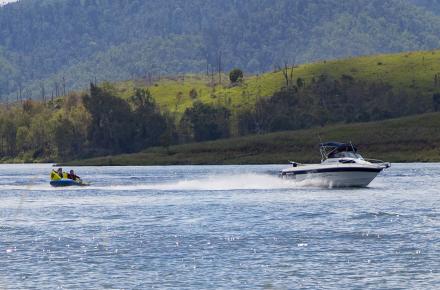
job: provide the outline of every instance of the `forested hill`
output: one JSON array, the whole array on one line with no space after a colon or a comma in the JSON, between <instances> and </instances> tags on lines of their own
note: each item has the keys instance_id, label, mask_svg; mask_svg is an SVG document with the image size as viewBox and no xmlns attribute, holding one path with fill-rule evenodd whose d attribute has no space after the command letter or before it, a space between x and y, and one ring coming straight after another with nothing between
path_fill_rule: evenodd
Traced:
<instances>
[{"instance_id":1,"label":"forested hill","mask_svg":"<svg viewBox=\"0 0 440 290\"><path fill-rule=\"evenodd\" d=\"M435 8L438 1L430 0L327 0L313 1L291 0L249 0L245 1L229 0L69 0L23 0L0 7L0 97L12 99L19 95L22 99L63 94L67 89L86 87L91 80L116 80L142 77L146 75L173 74L188 72L199 72L218 68L219 62L224 72L233 67L240 67L247 73L266 71L285 62L303 63L321 59L328 59L365 54L436 48L440 47L440 15Z\"/></svg>"}]
</instances>

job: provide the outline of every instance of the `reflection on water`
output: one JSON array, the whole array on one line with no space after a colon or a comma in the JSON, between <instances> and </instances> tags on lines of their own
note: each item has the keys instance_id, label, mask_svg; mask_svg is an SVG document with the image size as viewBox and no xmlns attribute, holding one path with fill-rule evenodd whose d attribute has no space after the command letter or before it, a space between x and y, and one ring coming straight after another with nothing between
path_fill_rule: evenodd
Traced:
<instances>
[{"instance_id":1,"label":"reflection on water","mask_svg":"<svg viewBox=\"0 0 440 290\"><path fill-rule=\"evenodd\" d=\"M326 189L312 183L298 183L276 177L276 172L284 166L186 166L164 167L85 167L75 169L92 186L73 188L53 188L48 185L49 165L0 165L0 288L12 289L23 288L93 288L140 289L153 287L164 288L302 288L435 288L440 282L440 193L438 188L440 168L439 164L398 164L381 174L367 189Z\"/></svg>"}]
</instances>

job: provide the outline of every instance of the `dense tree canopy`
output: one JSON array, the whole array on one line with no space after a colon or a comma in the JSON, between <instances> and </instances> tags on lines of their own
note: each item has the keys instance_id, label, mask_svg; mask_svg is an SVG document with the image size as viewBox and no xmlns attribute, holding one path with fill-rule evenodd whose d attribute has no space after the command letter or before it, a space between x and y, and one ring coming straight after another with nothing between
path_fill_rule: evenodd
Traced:
<instances>
[{"instance_id":1,"label":"dense tree canopy","mask_svg":"<svg viewBox=\"0 0 440 290\"><path fill-rule=\"evenodd\" d=\"M208 105L201 102L196 102L193 107L186 110L181 121L181 129L186 132L189 132L190 136L189 140L193 140L197 142L220 139L221 138L228 138L230 135L230 125L229 120L231 112L225 107Z\"/></svg>"},{"instance_id":2,"label":"dense tree canopy","mask_svg":"<svg viewBox=\"0 0 440 290\"><path fill-rule=\"evenodd\" d=\"M150 75L211 71L219 67L226 72L236 66L250 73L266 71L287 61L296 63L354 55L440 47L440 17L438 0L346 0L301 1L297 0L249 0L245 1L229 0L117 0L22 0L0 8L0 96L5 100L47 97L63 95L71 88L86 88L91 81L114 80L143 77Z\"/></svg>"},{"instance_id":3,"label":"dense tree canopy","mask_svg":"<svg viewBox=\"0 0 440 290\"><path fill-rule=\"evenodd\" d=\"M334 79L324 74L313 80L311 84L305 87L300 87L293 85L284 88L271 97L258 100L253 109L243 110L238 117L238 130L240 135L300 129L316 126L323 126L334 123L343 122L348 123L373 121L433 111L440 107L440 98L434 93L431 103L416 99L417 93L410 95L404 92L396 94L390 85L380 82L369 83L355 79L347 75L343 75L340 79ZM303 83L297 79L297 83Z\"/></svg>"},{"instance_id":4,"label":"dense tree canopy","mask_svg":"<svg viewBox=\"0 0 440 290\"><path fill-rule=\"evenodd\" d=\"M7 161L16 158L21 161L46 160L67 160L77 158L136 152L152 146L167 146L179 143L197 142L253 134L260 134L278 131L300 129L339 123L366 122L434 111L439 111L440 98L438 93L434 93L428 98L420 98L419 91L396 91L391 85L380 81L367 82L346 74L336 78L326 74L321 74L307 83L299 78L289 81L287 85L271 96L259 98L254 104L231 110L227 103L220 102L204 103L197 98L189 98L192 104L180 115L175 112L161 111L148 89L140 88L135 89L123 98L117 93L117 89L107 82L99 86L92 84L89 91L83 94L71 93L67 97L46 101L36 101L28 100L11 104L0 105L0 158Z\"/></svg>"}]
</instances>

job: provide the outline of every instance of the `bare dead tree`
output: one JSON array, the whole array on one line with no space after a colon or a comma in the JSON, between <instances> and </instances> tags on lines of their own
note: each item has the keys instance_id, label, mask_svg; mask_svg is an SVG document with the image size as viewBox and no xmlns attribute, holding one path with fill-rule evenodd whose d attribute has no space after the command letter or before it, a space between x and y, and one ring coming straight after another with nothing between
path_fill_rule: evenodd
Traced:
<instances>
[{"instance_id":1,"label":"bare dead tree","mask_svg":"<svg viewBox=\"0 0 440 290\"><path fill-rule=\"evenodd\" d=\"M287 87L289 87L289 82L288 67L287 62L285 62L284 65L283 69L282 67L282 72L285 80L286 86Z\"/></svg>"},{"instance_id":2,"label":"bare dead tree","mask_svg":"<svg viewBox=\"0 0 440 290\"><path fill-rule=\"evenodd\" d=\"M209 58L207 54L206 59L206 74L209 78Z\"/></svg>"},{"instance_id":3,"label":"bare dead tree","mask_svg":"<svg viewBox=\"0 0 440 290\"><path fill-rule=\"evenodd\" d=\"M221 78L222 66L222 53L223 52L219 51L218 56L218 70L219 82L220 86L222 82Z\"/></svg>"},{"instance_id":4,"label":"bare dead tree","mask_svg":"<svg viewBox=\"0 0 440 290\"><path fill-rule=\"evenodd\" d=\"M66 96L66 83L64 75L62 79L63 83L63 96Z\"/></svg>"},{"instance_id":5,"label":"bare dead tree","mask_svg":"<svg viewBox=\"0 0 440 290\"><path fill-rule=\"evenodd\" d=\"M32 100L33 98L33 94L31 90L29 89L25 91L25 95L26 95L28 100Z\"/></svg>"},{"instance_id":6,"label":"bare dead tree","mask_svg":"<svg viewBox=\"0 0 440 290\"><path fill-rule=\"evenodd\" d=\"M41 93L43 102L46 103L45 92L45 87L43 82L41 85Z\"/></svg>"},{"instance_id":7,"label":"bare dead tree","mask_svg":"<svg viewBox=\"0 0 440 290\"><path fill-rule=\"evenodd\" d=\"M293 83L293 75L294 69L294 65L293 62L290 68L290 74L289 78L290 76L290 82L292 86Z\"/></svg>"},{"instance_id":8,"label":"bare dead tree","mask_svg":"<svg viewBox=\"0 0 440 290\"><path fill-rule=\"evenodd\" d=\"M286 60L282 69L282 72L286 83L286 87L293 85L293 74L295 66L293 62L290 66Z\"/></svg>"},{"instance_id":9,"label":"bare dead tree","mask_svg":"<svg viewBox=\"0 0 440 290\"><path fill-rule=\"evenodd\" d=\"M20 79L19 86L19 97L21 103L22 101L22 88L23 90L21 81Z\"/></svg>"},{"instance_id":10,"label":"bare dead tree","mask_svg":"<svg viewBox=\"0 0 440 290\"><path fill-rule=\"evenodd\" d=\"M55 97L58 98L59 96L59 87L58 82L55 82Z\"/></svg>"},{"instance_id":11,"label":"bare dead tree","mask_svg":"<svg viewBox=\"0 0 440 290\"><path fill-rule=\"evenodd\" d=\"M214 69L215 68L211 67L211 85L214 86Z\"/></svg>"}]
</instances>

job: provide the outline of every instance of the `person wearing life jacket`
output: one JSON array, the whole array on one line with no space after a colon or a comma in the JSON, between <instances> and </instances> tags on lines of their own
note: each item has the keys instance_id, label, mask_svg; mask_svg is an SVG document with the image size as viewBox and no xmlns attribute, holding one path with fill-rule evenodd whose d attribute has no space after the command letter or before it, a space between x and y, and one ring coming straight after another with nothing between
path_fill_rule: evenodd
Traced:
<instances>
[{"instance_id":1,"label":"person wearing life jacket","mask_svg":"<svg viewBox=\"0 0 440 290\"><path fill-rule=\"evenodd\" d=\"M57 173L59 177L60 175L61 179L67 179L67 173L65 172L63 172L62 168L58 168Z\"/></svg>"},{"instance_id":2,"label":"person wearing life jacket","mask_svg":"<svg viewBox=\"0 0 440 290\"><path fill-rule=\"evenodd\" d=\"M67 172L63 172L62 168L58 168L58 171L57 172L59 176L63 179L67 179L68 177L68 176Z\"/></svg>"},{"instance_id":3,"label":"person wearing life jacket","mask_svg":"<svg viewBox=\"0 0 440 290\"><path fill-rule=\"evenodd\" d=\"M52 169L52 172L50 174L50 180L60 180L62 175L60 176L61 175L57 172L59 172L59 168L58 171L55 171L55 169ZM63 172L61 168L61 173Z\"/></svg>"},{"instance_id":4,"label":"person wearing life jacket","mask_svg":"<svg viewBox=\"0 0 440 290\"><path fill-rule=\"evenodd\" d=\"M67 178L75 181L80 181L81 179L80 177L75 174L74 170L70 170L70 172L67 176Z\"/></svg>"}]
</instances>

